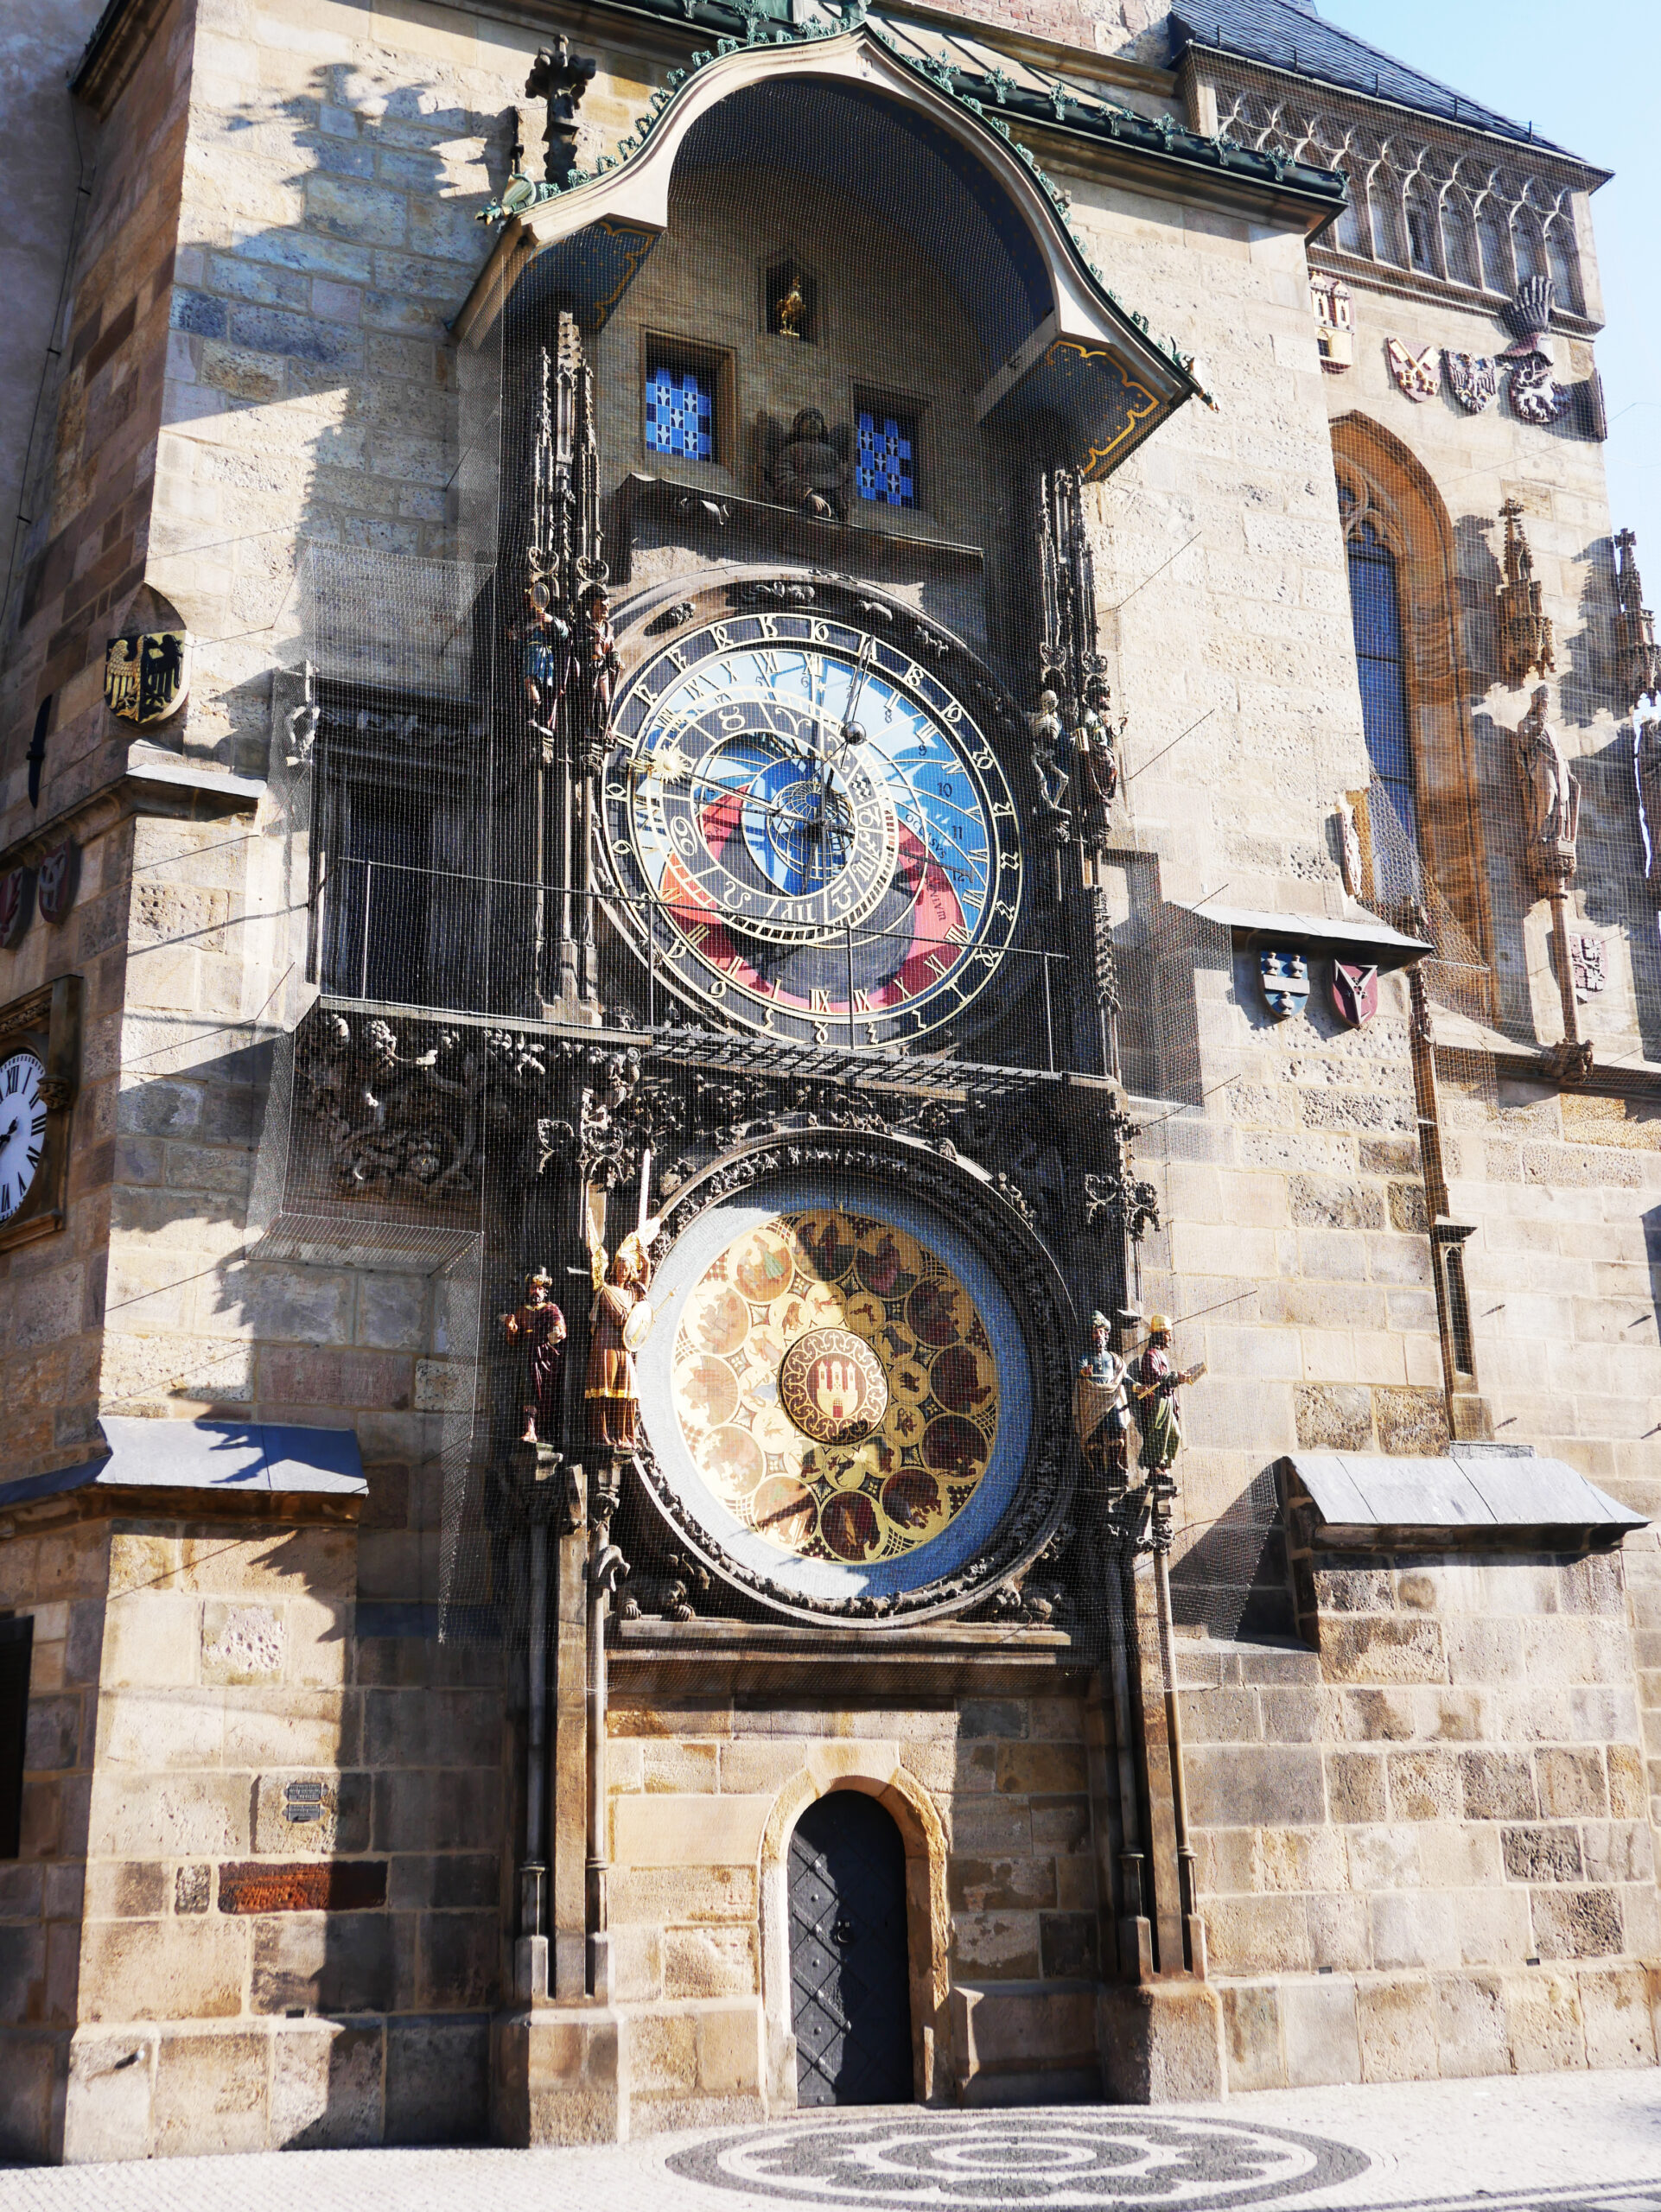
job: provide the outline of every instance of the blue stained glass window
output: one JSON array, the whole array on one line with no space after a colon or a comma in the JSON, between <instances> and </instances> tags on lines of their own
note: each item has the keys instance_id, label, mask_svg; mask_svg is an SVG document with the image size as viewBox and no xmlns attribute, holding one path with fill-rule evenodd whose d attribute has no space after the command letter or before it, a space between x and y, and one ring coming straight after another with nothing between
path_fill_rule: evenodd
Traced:
<instances>
[{"instance_id":1,"label":"blue stained glass window","mask_svg":"<svg viewBox=\"0 0 1661 2212\"><path fill-rule=\"evenodd\" d=\"M856 487L861 499L901 506L917 505L914 461L915 427L912 418L862 408L857 410L857 454L856 464Z\"/></svg>"},{"instance_id":2,"label":"blue stained glass window","mask_svg":"<svg viewBox=\"0 0 1661 2212\"><path fill-rule=\"evenodd\" d=\"M1395 557L1370 523L1364 523L1348 543L1349 581L1365 740L1375 774L1384 785L1397 816L1416 850L1420 843L1398 581Z\"/></svg>"},{"instance_id":3,"label":"blue stained glass window","mask_svg":"<svg viewBox=\"0 0 1661 2212\"><path fill-rule=\"evenodd\" d=\"M645 441L647 450L699 460L714 458L714 380L710 372L678 364L655 363L648 369L645 404Z\"/></svg>"}]
</instances>

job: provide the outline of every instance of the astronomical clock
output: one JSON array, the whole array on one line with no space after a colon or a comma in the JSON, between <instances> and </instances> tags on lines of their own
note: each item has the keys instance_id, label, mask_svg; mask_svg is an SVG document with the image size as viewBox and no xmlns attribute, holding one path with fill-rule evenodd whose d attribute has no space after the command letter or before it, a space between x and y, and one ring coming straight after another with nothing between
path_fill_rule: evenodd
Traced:
<instances>
[{"instance_id":1,"label":"astronomical clock","mask_svg":"<svg viewBox=\"0 0 1661 2212\"><path fill-rule=\"evenodd\" d=\"M603 786L603 838L625 924L640 938L658 924L665 980L718 1015L783 1039L865 1046L921 1039L971 1014L983 1001L1021 926L1024 870L1015 793L975 704L936 658L926 667L894 632L896 610L862 594L864 619L790 607L730 610L720 594L714 605L643 658L620 695Z\"/></svg>"},{"instance_id":2,"label":"astronomical clock","mask_svg":"<svg viewBox=\"0 0 1661 2212\"><path fill-rule=\"evenodd\" d=\"M659 594L619 626L616 690L596 787L595 880L619 949L648 980L653 1014L694 1064L690 1115L664 1104L674 1131L637 1185L651 1324L638 1328L637 1513L623 1510L620 1541L672 1563L640 1587L682 1608L888 1622L961 1611L1028 1569L1060 1527L1067 1491L1072 1301L1032 1198L957 1137L972 1122L989 1157L1042 1153L1060 1181L1067 1135L1056 1117L980 1100L976 1046L1032 994L1038 969L1021 948L1056 920L1028 849L1034 797L1026 719L967 645L871 587L753 575L678 600L667 625ZM714 1092L727 1122L700 1133L695 1102ZM653 1084L649 1065L618 1112L625 1120Z\"/></svg>"}]
</instances>

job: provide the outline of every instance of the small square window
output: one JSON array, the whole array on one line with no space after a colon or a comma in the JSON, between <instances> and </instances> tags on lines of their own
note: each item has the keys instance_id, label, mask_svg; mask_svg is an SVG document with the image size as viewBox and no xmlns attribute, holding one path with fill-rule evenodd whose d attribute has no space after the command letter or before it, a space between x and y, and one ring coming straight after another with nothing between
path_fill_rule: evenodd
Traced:
<instances>
[{"instance_id":1,"label":"small square window","mask_svg":"<svg viewBox=\"0 0 1661 2212\"><path fill-rule=\"evenodd\" d=\"M644 416L645 444L648 451L706 461L716 459L716 377L710 368L676 359L654 356L648 363L646 382Z\"/></svg>"},{"instance_id":2,"label":"small square window","mask_svg":"<svg viewBox=\"0 0 1661 2212\"><path fill-rule=\"evenodd\" d=\"M875 404L856 405L857 448L855 467L856 487L860 499L897 506L914 507L918 505L916 416Z\"/></svg>"}]
</instances>

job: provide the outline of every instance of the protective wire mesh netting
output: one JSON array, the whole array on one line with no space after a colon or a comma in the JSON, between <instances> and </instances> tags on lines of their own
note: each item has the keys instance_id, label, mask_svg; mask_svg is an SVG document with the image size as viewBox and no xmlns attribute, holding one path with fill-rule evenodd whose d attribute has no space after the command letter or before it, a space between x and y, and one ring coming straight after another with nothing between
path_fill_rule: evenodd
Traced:
<instances>
[{"instance_id":1,"label":"protective wire mesh netting","mask_svg":"<svg viewBox=\"0 0 1661 2212\"><path fill-rule=\"evenodd\" d=\"M251 1220L265 1259L419 1275L428 1286L416 1395L437 1483L436 1587L448 1634L523 1636L519 1539L545 1508L522 1431L592 1459L595 1425L618 1427L627 1363L592 1278L715 1160L766 1128L896 1130L1003 1177L1065 1275L1072 1312L1169 1309L1181 1362L1218 1347L1179 1512L1178 1615L1215 1636L1270 1631L1284 1583L1263 1386L1230 1332L1270 1316L1225 1260L1179 1267L1171 1236L1187 1176L1222 1157L1238 1084L1253 1079L1209 831L1155 816L1156 779L1111 787L1199 726L1170 700L1144 701L1134 760L1116 723L1123 664L1091 559L1114 569L1112 608L1204 539L1126 527L1123 577L1112 538L1129 506L1054 468L1048 427L983 433L962 408L963 361L1005 357L1026 275L983 200L939 190L941 152L857 101L837 108L844 139L805 131L799 86L698 125L676 177L668 233L638 267L608 233L626 282L596 316L531 270L484 344L462 344L449 446L449 557L309 543L282 618L268 830L290 931ZM973 1255L895 1213L869 1176L830 1171L781 1205L773 1244L712 1249L686 1291L712 1338L651 1351L701 1477L795 1572L903 1562L992 1495L998 1404L1015 1405ZM1511 737L1469 710L1428 728L1402 690L1399 741L1360 808L1368 906L1431 937L1430 1000L1471 1024L1474 1096L1484 1096L1480 1031L1522 1002L1490 963L1479 846L1454 837L1454 791L1480 791L1481 833L1528 867ZM884 1350L895 1387L895 1432L817 1491L756 1391L811 1317ZM817 868L857 868L857 809L891 807L899 871L824 945L723 938L684 865L676 822L729 851L737 891L775 906L809 896ZM1124 1251L1078 1230L1080 1184L1108 1164L1078 1137L1078 1096L1112 1077L1128 1092L1148 1204ZM802 676L795 723L729 733L695 690L701 661L727 696ZM1227 127L1289 148L1283 87L1239 66ZM694 1562L659 1548L656 1610L721 1605ZM936 1027L893 1014L957 971L977 985ZM1001 901L983 879L1009 817L1021 889ZM754 264L759 212L784 203L796 226ZM1297 146L1360 160L1315 117ZM1401 557L1381 518L1378 561Z\"/></svg>"},{"instance_id":2,"label":"protective wire mesh netting","mask_svg":"<svg viewBox=\"0 0 1661 2212\"><path fill-rule=\"evenodd\" d=\"M1155 1143L1155 1167L1223 1085L1228 932L1168 893L1160 869L1194 856L1148 847L1112 795L1112 660L1099 652L1078 491L1047 490L1034 448L1009 439L994 457L1026 501L989 518L944 414L960 359L1004 338L973 301L1010 297L1009 244L977 200L943 228L928 177L939 152L895 139L856 202L803 221L807 247L770 258L762 305L775 345L751 420L739 413L731 354L653 335L652 300L611 328L575 324L557 290L531 284L483 346L458 347L447 559L309 542L278 619L268 836L289 932L250 1224L256 1257L273 1264L388 1271L427 1283L416 1395L437 1522L434 1588L447 1636L524 1637L524 1533L545 1510L519 1436L529 1402L566 1450L582 1452L602 1304L590 1287L590 1240L612 1252L710 1157L763 1123L899 1128L1005 1179L1062 1262L1075 1308L1121 1304L1129 1289L1107 1246L1081 1247L1068 1222L1068 1179L1091 1168L1059 1103L1069 1079L1117 1077L1178 1122ZM706 602L741 642L824 643L815 627L850 618L879 641L837 677L891 755L905 715L926 761L897 802L907 890L852 922L801 988L808 1014L790 1035L724 1019L719 988L688 988L688 918L667 888L620 879L615 832L587 814L584 779L615 741L581 658L593 586L608 582L623 677L697 632ZM738 1497L750 1449L719 1396L800 1332L792 1299L886 1338L893 1371L916 1377L868 1472L804 1508L799 1466L773 1449L766 1479L798 1487L768 1519L786 1561L894 1564L968 1510L1026 1382L990 1346L996 1284L974 1251L901 1214L869 1176L830 1173L783 1210L783 1245L730 1261L787 1274L749 1303L743 1341L678 1380L706 1393L699 1450ZM691 146L663 261L681 295L748 283L730 238L777 169L799 160L790 94ZM867 365L891 359L893 373L844 396L826 365L837 257L862 272ZM988 954L977 868L1016 811L1035 826L1005 938ZM977 988L959 1019L910 1041L871 1017L961 959ZM813 856L771 818L786 801L761 777L767 820L739 827L775 892ZM965 712L990 748L982 815L953 814L951 726ZM923 279L925 319L897 312L917 270L900 234L924 219L950 280ZM524 1278L540 1266L570 1332L560 1361ZM1089 776L1067 757L1079 732L1093 733L1099 759ZM1099 1561L1069 1605L1100 1613ZM655 436L664 409L684 412L691 435ZM890 126L856 106L843 119L864 136ZM792 988L787 948L775 969L775 1004ZM856 789L850 753L829 775Z\"/></svg>"}]
</instances>

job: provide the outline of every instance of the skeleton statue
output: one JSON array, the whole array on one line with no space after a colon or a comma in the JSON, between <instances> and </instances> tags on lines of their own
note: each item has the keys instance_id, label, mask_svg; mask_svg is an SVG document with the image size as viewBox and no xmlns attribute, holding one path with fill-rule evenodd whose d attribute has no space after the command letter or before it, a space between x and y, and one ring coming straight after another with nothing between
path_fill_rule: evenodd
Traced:
<instances>
[{"instance_id":1,"label":"skeleton statue","mask_svg":"<svg viewBox=\"0 0 1661 2212\"><path fill-rule=\"evenodd\" d=\"M1028 718L1032 738L1031 759L1037 785L1037 814L1041 828L1047 829L1060 842L1066 842L1071 832L1071 815L1066 803L1069 785L1066 736L1059 710L1059 698L1055 690L1046 689L1040 695L1039 711Z\"/></svg>"},{"instance_id":2,"label":"skeleton statue","mask_svg":"<svg viewBox=\"0 0 1661 2212\"><path fill-rule=\"evenodd\" d=\"M1548 690L1543 683L1533 691L1531 706L1516 733L1517 759L1528 821L1531 852L1537 866L1572 874L1578 824L1579 788L1569 771L1560 741L1547 718Z\"/></svg>"}]
</instances>

